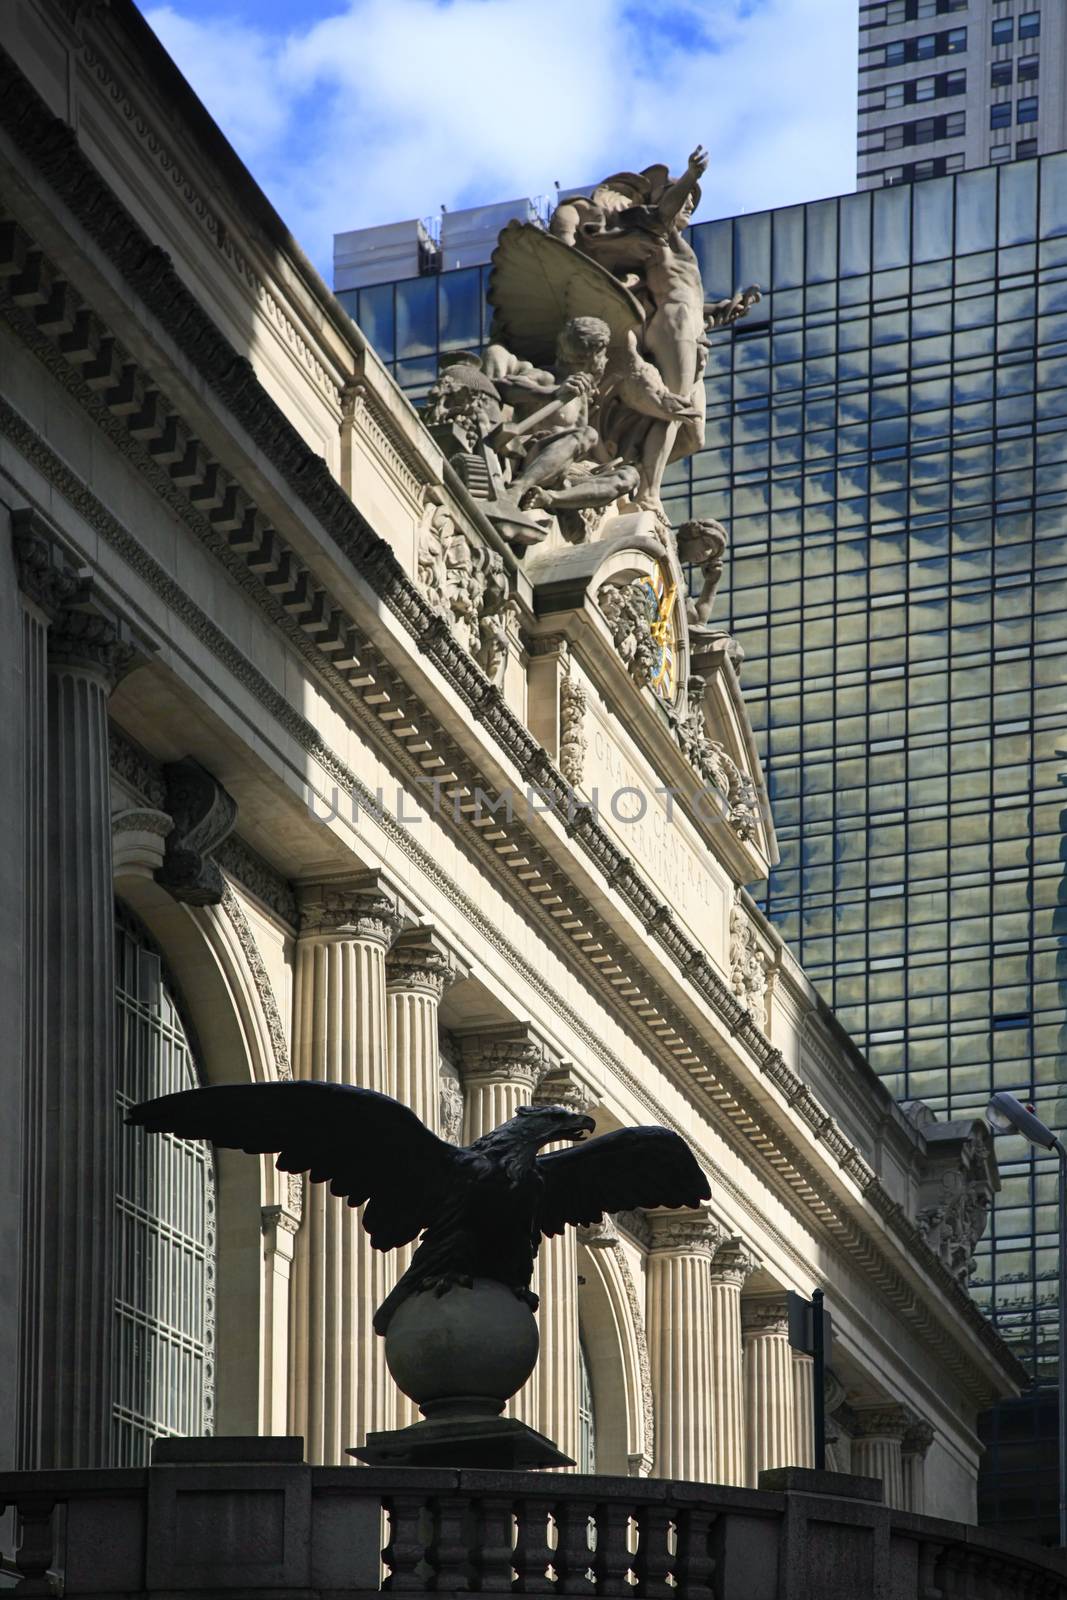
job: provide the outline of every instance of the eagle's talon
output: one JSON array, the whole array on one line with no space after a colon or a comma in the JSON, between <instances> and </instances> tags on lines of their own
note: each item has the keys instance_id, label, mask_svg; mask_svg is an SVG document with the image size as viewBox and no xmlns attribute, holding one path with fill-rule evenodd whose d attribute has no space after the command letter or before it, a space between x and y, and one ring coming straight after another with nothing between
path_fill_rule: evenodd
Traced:
<instances>
[{"instance_id":1,"label":"eagle's talon","mask_svg":"<svg viewBox=\"0 0 1067 1600\"><path fill-rule=\"evenodd\" d=\"M438 1276L424 1278L419 1284L417 1292L422 1293L432 1291L436 1298L441 1298L455 1287L473 1288L473 1279L470 1275L459 1273L445 1273Z\"/></svg>"},{"instance_id":2,"label":"eagle's talon","mask_svg":"<svg viewBox=\"0 0 1067 1600\"><path fill-rule=\"evenodd\" d=\"M539 1309L539 1296L527 1287L522 1285L514 1286L513 1291L517 1299L524 1303L533 1313Z\"/></svg>"}]
</instances>

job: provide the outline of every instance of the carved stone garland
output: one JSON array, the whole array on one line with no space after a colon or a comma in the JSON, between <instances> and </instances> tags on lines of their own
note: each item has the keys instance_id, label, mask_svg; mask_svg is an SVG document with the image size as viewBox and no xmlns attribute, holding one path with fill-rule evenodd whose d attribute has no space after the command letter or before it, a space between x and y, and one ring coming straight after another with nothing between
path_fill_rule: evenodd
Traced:
<instances>
[{"instance_id":1,"label":"carved stone garland","mask_svg":"<svg viewBox=\"0 0 1067 1600\"><path fill-rule=\"evenodd\" d=\"M418 555L418 581L432 609L441 617L494 684L501 683L510 648L508 629L516 613L502 557L486 545L477 542L457 526L449 510L439 505L428 508L421 531Z\"/></svg>"}]
</instances>

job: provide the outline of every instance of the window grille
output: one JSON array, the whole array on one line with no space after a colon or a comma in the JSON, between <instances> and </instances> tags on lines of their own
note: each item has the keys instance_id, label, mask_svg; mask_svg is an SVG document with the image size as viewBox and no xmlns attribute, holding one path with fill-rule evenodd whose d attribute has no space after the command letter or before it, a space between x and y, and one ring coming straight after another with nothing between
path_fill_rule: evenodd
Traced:
<instances>
[{"instance_id":1,"label":"window grille","mask_svg":"<svg viewBox=\"0 0 1067 1600\"><path fill-rule=\"evenodd\" d=\"M118 1114L115 1343L112 1464L137 1465L147 1462L152 1438L213 1433L214 1385L215 1208L214 1160L210 1145L128 1127L122 1121L129 1107L145 1099L199 1085L199 1072L167 972L148 935L124 909L116 912L116 975Z\"/></svg>"},{"instance_id":2,"label":"window grille","mask_svg":"<svg viewBox=\"0 0 1067 1600\"><path fill-rule=\"evenodd\" d=\"M593 1474L596 1469L596 1446L595 1417L591 1373L584 1345L579 1339L579 1384L578 1407L579 1427L578 1472Z\"/></svg>"}]
</instances>

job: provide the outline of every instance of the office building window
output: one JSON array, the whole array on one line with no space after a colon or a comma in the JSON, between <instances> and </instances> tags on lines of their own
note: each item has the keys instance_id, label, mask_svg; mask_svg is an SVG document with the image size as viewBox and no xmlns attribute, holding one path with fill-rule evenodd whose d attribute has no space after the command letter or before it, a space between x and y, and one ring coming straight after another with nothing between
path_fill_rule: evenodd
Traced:
<instances>
[{"instance_id":1,"label":"office building window","mask_svg":"<svg viewBox=\"0 0 1067 1600\"><path fill-rule=\"evenodd\" d=\"M1012 117L1012 108L1010 100L990 107L990 128L998 128L1011 125Z\"/></svg>"},{"instance_id":2,"label":"office building window","mask_svg":"<svg viewBox=\"0 0 1067 1600\"><path fill-rule=\"evenodd\" d=\"M902 166L892 168L884 169L882 174L884 186L890 186L903 182L904 170Z\"/></svg>"},{"instance_id":3,"label":"office building window","mask_svg":"<svg viewBox=\"0 0 1067 1600\"><path fill-rule=\"evenodd\" d=\"M893 41L885 46L884 53L884 65L902 65L907 58L905 41Z\"/></svg>"},{"instance_id":4,"label":"office building window","mask_svg":"<svg viewBox=\"0 0 1067 1600\"><path fill-rule=\"evenodd\" d=\"M1019 39L1034 38L1040 36L1040 11L1031 11L1019 15Z\"/></svg>"},{"instance_id":5,"label":"office building window","mask_svg":"<svg viewBox=\"0 0 1067 1600\"><path fill-rule=\"evenodd\" d=\"M962 136L966 129L966 119L965 112L959 111L946 115L944 119L944 129L940 137L952 138Z\"/></svg>"},{"instance_id":6,"label":"office building window","mask_svg":"<svg viewBox=\"0 0 1067 1600\"><path fill-rule=\"evenodd\" d=\"M1022 124L1038 121L1038 96L1020 98L1017 103L1017 123Z\"/></svg>"},{"instance_id":7,"label":"office building window","mask_svg":"<svg viewBox=\"0 0 1067 1600\"><path fill-rule=\"evenodd\" d=\"M997 163L1009 160L1011 155L1011 149L1010 144L997 144L990 147L989 157L990 163Z\"/></svg>"},{"instance_id":8,"label":"office building window","mask_svg":"<svg viewBox=\"0 0 1067 1600\"><path fill-rule=\"evenodd\" d=\"M1013 43L1014 33L1014 19L1010 17L992 21L991 36L991 41L994 46Z\"/></svg>"},{"instance_id":9,"label":"office building window","mask_svg":"<svg viewBox=\"0 0 1067 1600\"><path fill-rule=\"evenodd\" d=\"M1039 57L1035 55L1020 58L1018 62L1018 77L1020 82L1037 80L1039 75Z\"/></svg>"},{"instance_id":10,"label":"office building window","mask_svg":"<svg viewBox=\"0 0 1067 1600\"><path fill-rule=\"evenodd\" d=\"M902 106L905 102L906 85L902 83L886 86L884 100L886 108L894 108Z\"/></svg>"},{"instance_id":11,"label":"office building window","mask_svg":"<svg viewBox=\"0 0 1067 1600\"><path fill-rule=\"evenodd\" d=\"M967 50L967 32L966 27L948 30L945 36L946 46L946 53L956 53Z\"/></svg>"},{"instance_id":12,"label":"office building window","mask_svg":"<svg viewBox=\"0 0 1067 1600\"><path fill-rule=\"evenodd\" d=\"M993 88L1008 86L1013 82L1013 64L1010 60L1006 62L996 62L991 65L990 84Z\"/></svg>"},{"instance_id":13,"label":"office building window","mask_svg":"<svg viewBox=\"0 0 1067 1600\"><path fill-rule=\"evenodd\" d=\"M1035 137L1017 141L1016 146L1016 159L1028 159L1036 156L1038 152L1038 141Z\"/></svg>"},{"instance_id":14,"label":"office building window","mask_svg":"<svg viewBox=\"0 0 1067 1600\"><path fill-rule=\"evenodd\" d=\"M949 156L945 158L945 171L948 173L964 170L965 155L961 152Z\"/></svg>"}]
</instances>

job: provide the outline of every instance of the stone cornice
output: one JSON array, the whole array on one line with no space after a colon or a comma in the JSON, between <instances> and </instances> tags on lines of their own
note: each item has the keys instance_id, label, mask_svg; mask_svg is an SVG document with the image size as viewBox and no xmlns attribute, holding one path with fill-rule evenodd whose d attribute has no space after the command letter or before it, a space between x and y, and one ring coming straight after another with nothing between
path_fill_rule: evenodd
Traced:
<instances>
[{"instance_id":1,"label":"stone cornice","mask_svg":"<svg viewBox=\"0 0 1067 1600\"><path fill-rule=\"evenodd\" d=\"M232 350L178 279L164 254L151 244L86 161L70 128L52 117L7 58L0 58L0 119L26 155L67 202L212 389L275 465L291 488L334 538L520 771L533 774L566 801L569 792L551 763L455 641L447 639L383 542L377 538L256 381L249 364ZM704 954L689 943L667 909L597 825L588 808L577 807L566 829L599 869L765 1073L776 1082L796 1080L712 970ZM326 667L348 648L350 629L323 592L298 583L291 602ZM659 1032L679 1038L679 1046L667 1046L677 1065L690 1068L711 1099L722 1104L747 1097L728 1069L703 1046L696 1053L666 1017ZM936 1281L917 1234L843 1139L840 1166L864 1176L872 1204ZM240 491L226 489L212 510L217 528L235 524L234 533L266 543L275 571L283 555L273 529L260 527ZM819 1200L813 1211L854 1257L863 1236L848 1217ZM1000 1342L963 1294L952 1303L999 1361L1013 1371ZM789 1154L798 1181L782 1172L781 1183L801 1199L807 1186L816 1200L823 1182L797 1150ZM887 1292L914 1302L914 1294L894 1273L868 1238L861 1248L887 1278ZM736 1133L758 1149L766 1138L754 1103L735 1123ZM190 495L201 498L217 469L204 462L204 476L190 485ZM821 1136L836 1142L829 1118L819 1126ZM102 381L120 388L125 369ZM311 730L317 756L323 749L321 739ZM789 1141L774 1140L778 1157Z\"/></svg>"}]
</instances>

